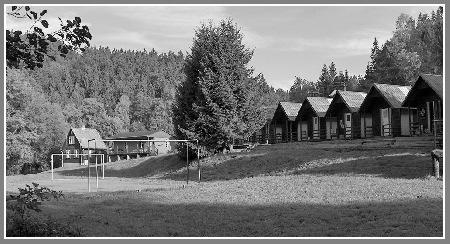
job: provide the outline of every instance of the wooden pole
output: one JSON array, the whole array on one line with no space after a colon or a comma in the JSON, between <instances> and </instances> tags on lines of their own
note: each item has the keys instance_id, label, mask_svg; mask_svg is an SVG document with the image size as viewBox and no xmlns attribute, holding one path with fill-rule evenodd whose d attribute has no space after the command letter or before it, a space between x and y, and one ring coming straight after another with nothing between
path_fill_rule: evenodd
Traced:
<instances>
[{"instance_id":1,"label":"wooden pole","mask_svg":"<svg viewBox=\"0 0 450 244\"><path fill-rule=\"evenodd\" d=\"M196 140L197 148L197 152L198 168L198 183L202 182L201 181L201 170L200 163L199 154L200 152L199 147L198 140Z\"/></svg>"},{"instance_id":2,"label":"wooden pole","mask_svg":"<svg viewBox=\"0 0 450 244\"><path fill-rule=\"evenodd\" d=\"M54 156L52 154L51 159L51 175L52 179L51 177L52 181L54 180L54 174L53 176L54 172L54 168L53 170L54 166L53 159Z\"/></svg>"},{"instance_id":3,"label":"wooden pole","mask_svg":"<svg viewBox=\"0 0 450 244\"><path fill-rule=\"evenodd\" d=\"M104 179L105 167L104 163L105 165L104 154L102 154L102 160L101 158L102 162L102 179Z\"/></svg>"},{"instance_id":4,"label":"wooden pole","mask_svg":"<svg viewBox=\"0 0 450 244\"><path fill-rule=\"evenodd\" d=\"M96 190L98 191L98 166L97 161L98 155L95 155L95 164L96 180ZM96 153L96 140L94 140L94 153Z\"/></svg>"},{"instance_id":5,"label":"wooden pole","mask_svg":"<svg viewBox=\"0 0 450 244\"><path fill-rule=\"evenodd\" d=\"M90 192L90 149L89 144L90 140L88 140L88 158L87 162L88 168L88 192Z\"/></svg>"},{"instance_id":6,"label":"wooden pole","mask_svg":"<svg viewBox=\"0 0 450 244\"><path fill-rule=\"evenodd\" d=\"M186 142L186 164L187 174L186 183L188 186L189 178L189 166L188 151L188 142Z\"/></svg>"},{"instance_id":7,"label":"wooden pole","mask_svg":"<svg viewBox=\"0 0 450 244\"><path fill-rule=\"evenodd\" d=\"M64 155L62 157L62 165L60 166L64 167ZM64 150L63 153L64 154Z\"/></svg>"}]
</instances>

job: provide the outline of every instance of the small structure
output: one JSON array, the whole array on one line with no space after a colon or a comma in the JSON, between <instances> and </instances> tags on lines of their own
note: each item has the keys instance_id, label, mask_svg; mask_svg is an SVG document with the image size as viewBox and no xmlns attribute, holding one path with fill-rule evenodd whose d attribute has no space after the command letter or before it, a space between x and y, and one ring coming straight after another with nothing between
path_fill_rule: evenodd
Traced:
<instances>
[{"instance_id":1,"label":"small structure","mask_svg":"<svg viewBox=\"0 0 450 244\"><path fill-rule=\"evenodd\" d=\"M434 132L436 136L442 135L443 121L443 75L420 74L403 102L403 106L411 109L416 107L418 116L415 117L411 116L410 127L411 134L417 131L421 133L430 133Z\"/></svg>"},{"instance_id":2,"label":"small structure","mask_svg":"<svg viewBox=\"0 0 450 244\"><path fill-rule=\"evenodd\" d=\"M362 92L358 92L337 90L330 104L325 116L326 118L326 122L327 138L333 139L334 138L343 138L348 139L359 138L361 137L359 108L363 101L367 93Z\"/></svg>"},{"instance_id":3,"label":"small structure","mask_svg":"<svg viewBox=\"0 0 450 244\"><path fill-rule=\"evenodd\" d=\"M88 154L104 154L105 156L108 148L103 141L99 133L96 129L90 128L80 127L82 128L71 128L68 133L63 147L63 154L68 154L63 156L63 162L64 167L73 167L81 165L87 165L88 159ZM91 163L95 163L95 157L91 157Z\"/></svg>"},{"instance_id":4,"label":"small structure","mask_svg":"<svg viewBox=\"0 0 450 244\"><path fill-rule=\"evenodd\" d=\"M148 131L140 131L136 132L128 132L120 133L108 139L113 140L110 144L110 149L108 155L108 160L110 161L114 159L120 160L121 158L130 159L131 157L138 158L142 156L148 156L155 155L166 154L171 150L171 146L170 142L163 142L166 140L170 139L171 135L163 131L152 132ZM162 142L152 142L148 140L161 140Z\"/></svg>"},{"instance_id":5,"label":"small structure","mask_svg":"<svg viewBox=\"0 0 450 244\"><path fill-rule=\"evenodd\" d=\"M264 143L268 144L271 140L270 136L271 122L277 107L275 106L266 106L268 107L263 107L261 108L265 119L265 123L263 127L259 130L254 133L252 140L253 142Z\"/></svg>"},{"instance_id":6,"label":"small structure","mask_svg":"<svg viewBox=\"0 0 450 244\"><path fill-rule=\"evenodd\" d=\"M298 112L302 105L301 103L283 102L279 102L272 119L272 124L271 128L272 128L271 134L274 135L274 143L283 142L297 141L297 126L295 126L295 122Z\"/></svg>"},{"instance_id":7,"label":"small structure","mask_svg":"<svg viewBox=\"0 0 450 244\"><path fill-rule=\"evenodd\" d=\"M409 86L403 86L373 83L359 110L361 117L361 137L365 138L373 136L406 136L410 135L409 124L411 113L409 113L408 108L402 107L402 104L411 87Z\"/></svg>"},{"instance_id":8,"label":"small structure","mask_svg":"<svg viewBox=\"0 0 450 244\"><path fill-rule=\"evenodd\" d=\"M325 139L330 139L330 135L331 134L327 133L325 115L332 100L332 98L322 97L307 97L304 101L299 111L296 119L298 128L298 139L299 141L312 139L316 140Z\"/></svg>"}]
</instances>

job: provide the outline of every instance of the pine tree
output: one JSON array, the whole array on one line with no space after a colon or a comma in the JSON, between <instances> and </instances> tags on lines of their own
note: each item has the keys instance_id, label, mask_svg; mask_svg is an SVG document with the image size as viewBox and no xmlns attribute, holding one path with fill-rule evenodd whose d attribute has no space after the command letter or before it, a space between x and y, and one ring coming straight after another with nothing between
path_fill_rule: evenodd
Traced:
<instances>
[{"instance_id":1,"label":"pine tree","mask_svg":"<svg viewBox=\"0 0 450 244\"><path fill-rule=\"evenodd\" d=\"M259 110L259 106L255 100L252 90L257 83L251 76L253 71L247 67L254 51L247 49L242 42L243 34L229 18L220 22L217 26L212 23L202 25L196 32L191 50L191 54L187 57L185 69L186 79L179 87L173 111L175 130L178 138L199 139L200 143L209 153L226 148L232 144L234 139L243 139L253 133L263 120Z\"/></svg>"}]
</instances>

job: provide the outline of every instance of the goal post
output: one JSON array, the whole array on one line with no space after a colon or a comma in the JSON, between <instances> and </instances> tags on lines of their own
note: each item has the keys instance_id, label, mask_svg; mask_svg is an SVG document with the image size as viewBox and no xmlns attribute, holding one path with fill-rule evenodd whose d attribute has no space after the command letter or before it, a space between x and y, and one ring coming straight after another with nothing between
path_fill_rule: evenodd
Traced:
<instances>
[{"instance_id":1,"label":"goal post","mask_svg":"<svg viewBox=\"0 0 450 244\"><path fill-rule=\"evenodd\" d=\"M54 162L55 156L61 156L62 158L62 162L64 159L64 157L71 156L89 156L89 154L67 154L62 153L60 154L52 154L51 157L51 179L54 180ZM104 180L104 154L90 154L92 156L96 156L96 157L100 156L100 160L102 168L103 178ZM62 163L62 168L64 168L63 164ZM80 166L83 166L83 164L80 164ZM89 164L88 162L88 166L91 167ZM67 166L67 163L66 164Z\"/></svg>"}]
</instances>

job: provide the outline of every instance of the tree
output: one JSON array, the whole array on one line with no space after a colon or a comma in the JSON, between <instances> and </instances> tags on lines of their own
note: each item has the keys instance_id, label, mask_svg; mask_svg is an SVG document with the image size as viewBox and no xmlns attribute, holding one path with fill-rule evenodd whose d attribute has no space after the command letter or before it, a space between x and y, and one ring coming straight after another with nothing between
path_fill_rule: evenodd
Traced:
<instances>
[{"instance_id":1,"label":"tree","mask_svg":"<svg viewBox=\"0 0 450 244\"><path fill-rule=\"evenodd\" d=\"M130 110L131 102L128 96L126 95L122 95L119 100L115 108L115 116L121 120L123 124L123 130L126 131L127 131L130 125Z\"/></svg>"},{"instance_id":2,"label":"tree","mask_svg":"<svg viewBox=\"0 0 450 244\"><path fill-rule=\"evenodd\" d=\"M311 92L315 91L315 87L313 83L299 77L295 77L295 80L289 91L289 101L293 102L302 103L307 96L310 96Z\"/></svg>"},{"instance_id":3,"label":"tree","mask_svg":"<svg viewBox=\"0 0 450 244\"><path fill-rule=\"evenodd\" d=\"M75 17L74 20L66 20L65 24L59 17L61 29L51 33L43 33L49 26L48 20L43 19L48 10L42 10L39 14L34 11L28 6L12 6L10 11L6 13L14 18L23 19L28 18L32 23L30 28L24 33L20 30L6 30L6 60L7 67L19 68L23 64L26 68L31 69L43 66L45 56L49 57L54 60L54 56L49 54L49 47L51 43L58 42L58 50L61 56L65 56L70 50L83 51L85 47L90 45L89 41L92 37L87 26L81 26L81 17Z\"/></svg>"},{"instance_id":4,"label":"tree","mask_svg":"<svg viewBox=\"0 0 450 244\"><path fill-rule=\"evenodd\" d=\"M258 83L251 77L253 70L247 67L253 55L253 51L249 49L242 43L243 35L239 28L229 19L220 21L217 26L212 23L204 24L196 30L191 52L186 59L185 71L186 79L179 87L173 110L175 131L178 138L191 139L198 139L202 147L210 153L229 147L235 139L242 139L251 134L255 129L255 121L260 121L261 125L264 121L260 112L260 107L254 99L252 90Z\"/></svg>"},{"instance_id":5,"label":"tree","mask_svg":"<svg viewBox=\"0 0 450 244\"><path fill-rule=\"evenodd\" d=\"M324 63L322 70L321 69L321 74L319 77L318 83L319 93L323 96L328 96L332 91L332 83L330 78L330 74L327 66Z\"/></svg>"},{"instance_id":6,"label":"tree","mask_svg":"<svg viewBox=\"0 0 450 244\"><path fill-rule=\"evenodd\" d=\"M6 79L6 97L7 101L6 122L6 156L7 174L28 173L50 168L49 167L50 157L51 153L59 152L62 146L68 127L64 119L61 107L57 104L53 104L49 102L39 89L32 86L33 81L26 72L13 69L8 69Z\"/></svg>"}]
</instances>

